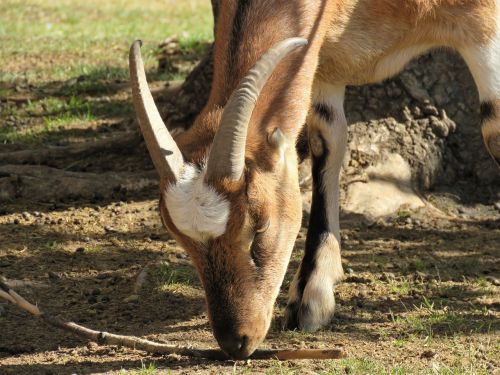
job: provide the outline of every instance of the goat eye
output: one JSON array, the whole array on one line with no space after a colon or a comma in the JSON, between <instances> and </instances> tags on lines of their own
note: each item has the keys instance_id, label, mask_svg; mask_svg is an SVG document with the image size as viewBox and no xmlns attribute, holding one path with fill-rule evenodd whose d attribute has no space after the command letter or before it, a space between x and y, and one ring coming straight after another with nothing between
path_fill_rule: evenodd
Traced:
<instances>
[{"instance_id":1,"label":"goat eye","mask_svg":"<svg viewBox=\"0 0 500 375\"><path fill-rule=\"evenodd\" d=\"M265 225L261 227L256 230L256 233L263 233L268 230L268 229L270 226L270 220L269 220L264 224Z\"/></svg>"}]
</instances>

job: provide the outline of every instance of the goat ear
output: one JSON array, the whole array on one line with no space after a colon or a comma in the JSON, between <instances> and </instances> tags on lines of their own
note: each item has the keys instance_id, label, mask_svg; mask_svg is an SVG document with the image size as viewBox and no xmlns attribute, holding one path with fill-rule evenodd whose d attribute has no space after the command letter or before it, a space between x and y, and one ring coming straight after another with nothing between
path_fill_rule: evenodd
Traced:
<instances>
[{"instance_id":1,"label":"goat ear","mask_svg":"<svg viewBox=\"0 0 500 375\"><path fill-rule=\"evenodd\" d=\"M277 128L268 134L268 141L271 146L279 156L279 160L280 162L284 160L284 156L285 152L288 147L288 141L285 135L280 128Z\"/></svg>"},{"instance_id":2,"label":"goat ear","mask_svg":"<svg viewBox=\"0 0 500 375\"><path fill-rule=\"evenodd\" d=\"M272 132L268 134L268 141L273 148L280 149L284 149L287 147L288 143L286 137L280 128L275 128Z\"/></svg>"}]
</instances>

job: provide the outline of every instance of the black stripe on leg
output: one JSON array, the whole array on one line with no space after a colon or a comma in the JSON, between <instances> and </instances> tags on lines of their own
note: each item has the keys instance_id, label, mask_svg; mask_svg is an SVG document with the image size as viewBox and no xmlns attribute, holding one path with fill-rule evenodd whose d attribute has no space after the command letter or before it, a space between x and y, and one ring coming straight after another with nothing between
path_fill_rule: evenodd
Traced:
<instances>
[{"instance_id":1,"label":"black stripe on leg","mask_svg":"<svg viewBox=\"0 0 500 375\"><path fill-rule=\"evenodd\" d=\"M323 175L329 151L323 137L319 134L316 136L321 140L322 144L323 154L318 156L312 155L312 166L313 188L311 211L305 247L305 253L302 261L299 276L298 291L301 296L311 274L316 266L316 253L320 245L322 235L328 231L328 223L326 211L326 204L325 193L323 190Z\"/></svg>"},{"instance_id":2,"label":"black stripe on leg","mask_svg":"<svg viewBox=\"0 0 500 375\"><path fill-rule=\"evenodd\" d=\"M328 123L331 123L334 119L334 111L331 106L328 105L323 103L316 103L314 106L315 113L323 120Z\"/></svg>"},{"instance_id":3,"label":"black stripe on leg","mask_svg":"<svg viewBox=\"0 0 500 375\"><path fill-rule=\"evenodd\" d=\"M495 116L495 107L493 102L489 101L484 101L486 102L482 102L480 108L480 112L481 122L484 122L493 119Z\"/></svg>"}]
</instances>

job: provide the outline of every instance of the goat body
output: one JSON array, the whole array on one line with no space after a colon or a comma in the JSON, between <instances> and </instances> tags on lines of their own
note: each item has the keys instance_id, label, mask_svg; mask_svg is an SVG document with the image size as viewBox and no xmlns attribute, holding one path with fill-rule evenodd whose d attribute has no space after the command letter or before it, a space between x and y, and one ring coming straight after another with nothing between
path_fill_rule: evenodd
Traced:
<instances>
[{"instance_id":1,"label":"goat body","mask_svg":"<svg viewBox=\"0 0 500 375\"><path fill-rule=\"evenodd\" d=\"M150 128L143 128L148 147L161 177L160 211L164 224L190 255L205 289L210 319L218 342L229 355L240 359L249 356L264 338L270 324L273 308L301 222L301 203L297 172L297 154L294 147L303 124L306 123L312 162L313 198L304 258L291 285L285 319L287 327L313 331L327 324L335 311L334 287L343 277L340 253L339 208L339 176L347 141L347 124L343 108L345 86L377 82L397 73L412 58L434 47L443 46L455 49L464 57L476 81L482 103L482 131L486 146L496 162L500 163L500 1L495 0L240 0L221 1L215 32L214 73L212 89L207 105L191 127L173 140L166 135L151 137ZM156 119L152 110L144 110L145 87L138 84L134 87L141 126ZM296 51L303 43L299 39L277 44L290 37L303 37L309 44ZM174 162L162 149L171 147ZM243 109L237 110L239 100Z\"/></svg>"}]
</instances>

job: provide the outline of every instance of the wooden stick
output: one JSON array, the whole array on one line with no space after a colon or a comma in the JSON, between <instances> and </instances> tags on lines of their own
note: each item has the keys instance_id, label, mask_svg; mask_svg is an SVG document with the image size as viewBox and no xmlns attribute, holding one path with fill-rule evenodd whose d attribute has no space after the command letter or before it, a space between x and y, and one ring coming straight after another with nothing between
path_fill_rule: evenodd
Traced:
<instances>
[{"instance_id":1,"label":"wooden stick","mask_svg":"<svg viewBox=\"0 0 500 375\"><path fill-rule=\"evenodd\" d=\"M184 356L214 360L229 360L232 359L219 349L197 349L189 347L160 343L132 336L117 335L103 331L96 331L72 322L67 322L52 316L44 312L37 307L26 300L4 283L0 281L0 297L8 301L31 314L40 318L51 326L70 332L80 337L88 339L95 342L100 345L116 345L158 354L175 354ZM260 360L269 359L284 360L307 359L335 359L344 358L346 355L342 349L300 349L296 350L256 350L249 359L256 359Z\"/></svg>"}]
</instances>

